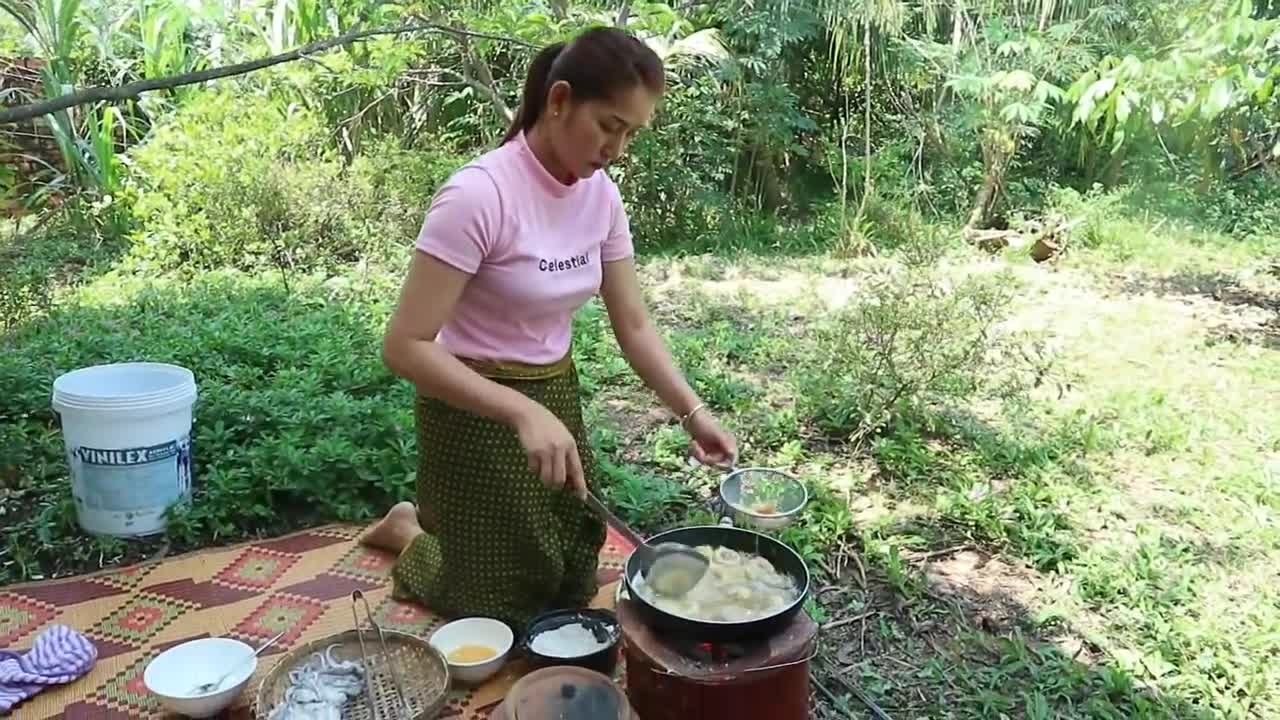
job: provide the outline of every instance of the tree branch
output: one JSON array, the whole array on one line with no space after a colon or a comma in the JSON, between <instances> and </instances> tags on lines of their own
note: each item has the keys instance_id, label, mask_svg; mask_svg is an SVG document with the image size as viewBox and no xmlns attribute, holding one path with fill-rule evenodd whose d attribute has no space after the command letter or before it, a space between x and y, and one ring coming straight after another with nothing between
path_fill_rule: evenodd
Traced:
<instances>
[{"instance_id":1,"label":"tree branch","mask_svg":"<svg viewBox=\"0 0 1280 720\"><path fill-rule=\"evenodd\" d=\"M478 92L487 98L500 118L501 122L509 124L514 120L514 114L505 101L498 90L491 71L489 67L482 57L474 51L468 39L464 37L458 40L462 47L463 59L462 67L464 80Z\"/></svg>"},{"instance_id":2,"label":"tree branch","mask_svg":"<svg viewBox=\"0 0 1280 720\"><path fill-rule=\"evenodd\" d=\"M620 29L624 29L628 23L631 13L631 0L622 0L615 23L616 27Z\"/></svg>"},{"instance_id":3,"label":"tree branch","mask_svg":"<svg viewBox=\"0 0 1280 720\"><path fill-rule=\"evenodd\" d=\"M93 87L50 100L0 111L0 124L20 122L92 102L103 101L119 101L135 98L145 92L162 89L167 89L245 74L276 65L297 60L338 47L343 47L374 36L395 35L417 32L440 33L462 38L479 38L504 42L528 48L534 46L514 38L468 31L437 24L420 24L396 27L353 31L340 36L316 42L278 55L226 66L161 78L146 79L114 87Z\"/></svg>"}]
</instances>

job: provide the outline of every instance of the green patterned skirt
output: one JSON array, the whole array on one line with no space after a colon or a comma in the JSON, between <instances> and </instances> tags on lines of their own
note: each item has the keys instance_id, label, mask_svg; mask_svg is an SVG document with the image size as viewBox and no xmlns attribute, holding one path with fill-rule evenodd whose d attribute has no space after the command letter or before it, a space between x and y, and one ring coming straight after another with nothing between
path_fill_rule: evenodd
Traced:
<instances>
[{"instance_id":1,"label":"green patterned skirt","mask_svg":"<svg viewBox=\"0 0 1280 720\"><path fill-rule=\"evenodd\" d=\"M396 596L415 599L445 617L483 615L505 620L519 632L538 612L561 607L586 607L596 594L598 553L606 538L605 525L571 492L547 489L532 470L515 431L507 425L419 396L416 406L418 444L417 501L420 522L425 531L399 557L393 571ZM523 393L555 414L576 438L589 487L592 483L594 467L583 425L578 375L570 357L549 367L468 362L478 373Z\"/></svg>"}]
</instances>

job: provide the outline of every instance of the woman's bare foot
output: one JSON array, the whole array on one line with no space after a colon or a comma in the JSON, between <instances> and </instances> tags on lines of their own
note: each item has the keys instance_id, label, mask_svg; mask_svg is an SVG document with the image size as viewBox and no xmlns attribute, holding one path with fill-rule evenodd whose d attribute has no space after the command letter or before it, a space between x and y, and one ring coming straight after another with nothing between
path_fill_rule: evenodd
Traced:
<instances>
[{"instance_id":1,"label":"woman's bare foot","mask_svg":"<svg viewBox=\"0 0 1280 720\"><path fill-rule=\"evenodd\" d=\"M386 516L367 530L359 539L362 544L398 553L408 546L423 530L419 523L417 509L413 502L404 501L393 506Z\"/></svg>"}]
</instances>

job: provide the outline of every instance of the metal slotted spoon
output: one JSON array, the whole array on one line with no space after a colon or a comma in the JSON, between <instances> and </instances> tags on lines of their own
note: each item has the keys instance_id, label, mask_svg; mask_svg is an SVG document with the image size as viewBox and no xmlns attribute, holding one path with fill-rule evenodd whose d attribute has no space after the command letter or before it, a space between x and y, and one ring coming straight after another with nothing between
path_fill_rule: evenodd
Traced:
<instances>
[{"instance_id":1,"label":"metal slotted spoon","mask_svg":"<svg viewBox=\"0 0 1280 720\"><path fill-rule=\"evenodd\" d=\"M593 493L588 493L585 502L592 509L608 524L616 528L634 544L639 570L648 585L661 594L671 597L682 596L691 590L704 576L709 566L709 560L695 549L679 543L669 542L651 545L619 519Z\"/></svg>"}]
</instances>

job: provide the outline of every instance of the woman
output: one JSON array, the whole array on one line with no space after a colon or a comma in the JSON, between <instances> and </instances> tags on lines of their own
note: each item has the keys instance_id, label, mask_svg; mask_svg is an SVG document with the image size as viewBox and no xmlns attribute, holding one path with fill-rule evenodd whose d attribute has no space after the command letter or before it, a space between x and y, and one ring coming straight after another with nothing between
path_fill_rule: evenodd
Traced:
<instances>
[{"instance_id":1,"label":"woman","mask_svg":"<svg viewBox=\"0 0 1280 720\"><path fill-rule=\"evenodd\" d=\"M631 234L619 192L603 169L620 156L637 131L647 125L665 88L661 60L642 43L617 29L595 29L538 53L529 70L518 113L502 144L457 172L437 193L424 221L398 306L384 336L384 359L390 370L416 384L419 457L416 504L400 503L365 535L364 542L400 553L393 572L398 596L413 597L446 616L486 614L521 628L544 608L586 606L596 594L597 555L605 539L605 527L583 502L594 476L570 345L572 315L594 295L601 294L618 341L631 366L677 416L691 437L691 454L706 464L727 464L736 456L735 439L718 424L680 374L646 312L634 264Z\"/></svg>"}]
</instances>

